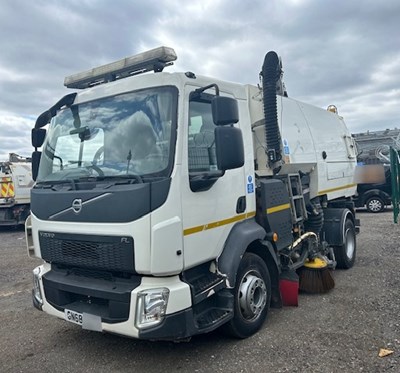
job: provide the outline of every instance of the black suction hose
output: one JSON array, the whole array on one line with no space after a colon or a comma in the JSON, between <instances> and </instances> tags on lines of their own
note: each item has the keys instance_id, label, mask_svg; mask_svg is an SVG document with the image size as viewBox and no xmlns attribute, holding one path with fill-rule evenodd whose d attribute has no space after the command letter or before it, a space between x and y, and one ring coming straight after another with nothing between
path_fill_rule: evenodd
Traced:
<instances>
[{"instance_id":1,"label":"black suction hose","mask_svg":"<svg viewBox=\"0 0 400 373\"><path fill-rule=\"evenodd\" d=\"M271 51L266 54L262 68L263 96L264 115L265 121L266 150L269 167L275 170L279 167L279 163L282 159L281 144L281 137L278 122L277 109L276 86L281 74L281 69L278 55L273 51Z\"/></svg>"}]
</instances>

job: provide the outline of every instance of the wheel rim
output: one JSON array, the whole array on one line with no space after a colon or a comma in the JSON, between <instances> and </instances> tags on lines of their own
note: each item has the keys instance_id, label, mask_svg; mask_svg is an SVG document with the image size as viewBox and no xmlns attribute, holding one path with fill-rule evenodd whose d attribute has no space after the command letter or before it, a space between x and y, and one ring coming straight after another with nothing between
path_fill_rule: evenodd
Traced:
<instances>
[{"instance_id":1,"label":"wheel rim","mask_svg":"<svg viewBox=\"0 0 400 373\"><path fill-rule=\"evenodd\" d=\"M254 271L248 271L243 277L239 287L238 297L238 301L241 313L244 319L248 321L252 321L258 318L261 314L266 304L267 300L267 289L265 284L260 274Z\"/></svg>"},{"instance_id":2,"label":"wheel rim","mask_svg":"<svg viewBox=\"0 0 400 373\"><path fill-rule=\"evenodd\" d=\"M345 233L346 254L350 261L353 257L355 249L355 239L354 232L353 230L348 228Z\"/></svg>"},{"instance_id":3,"label":"wheel rim","mask_svg":"<svg viewBox=\"0 0 400 373\"><path fill-rule=\"evenodd\" d=\"M377 199L374 199L369 201L368 206L371 211L376 212L381 211L382 207L383 206L381 201Z\"/></svg>"}]
</instances>

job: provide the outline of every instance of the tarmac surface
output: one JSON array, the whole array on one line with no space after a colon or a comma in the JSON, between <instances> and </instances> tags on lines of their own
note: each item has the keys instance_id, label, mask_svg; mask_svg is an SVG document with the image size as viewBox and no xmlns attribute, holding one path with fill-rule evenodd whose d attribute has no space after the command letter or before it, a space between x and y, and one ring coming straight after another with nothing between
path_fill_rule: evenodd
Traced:
<instances>
[{"instance_id":1,"label":"tarmac surface","mask_svg":"<svg viewBox=\"0 0 400 373\"><path fill-rule=\"evenodd\" d=\"M357 215L361 220L361 232L357 238L357 257L355 266L349 270L338 270L334 273L336 287L327 294L319 295L300 294L298 307L285 307L281 309L272 309L261 331L246 340L230 339L217 332L194 337L189 342L181 343L140 341L107 334L86 331L77 326L49 316L33 308L31 298L32 269L41 261L27 257L23 228L0 228L0 372L218 372L400 372L400 226L393 224L392 211L374 214L362 211ZM385 357L379 357L378 352L383 348L394 352Z\"/></svg>"}]
</instances>

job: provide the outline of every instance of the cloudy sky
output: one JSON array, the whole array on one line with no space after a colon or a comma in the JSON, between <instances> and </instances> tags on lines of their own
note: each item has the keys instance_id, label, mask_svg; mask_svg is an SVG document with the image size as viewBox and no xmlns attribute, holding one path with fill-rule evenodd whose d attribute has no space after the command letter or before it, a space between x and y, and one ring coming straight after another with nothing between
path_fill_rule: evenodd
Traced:
<instances>
[{"instance_id":1,"label":"cloudy sky","mask_svg":"<svg viewBox=\"0 0 400 373\"><path fill-rule=\"evenodd\" d=\"M0 0L0 160L6 160L10 151L29 156L32 150L30 143L30 131L36 117L70 91L62 86L65 76L163 45L174 47L179 59L169 71L192 71L200 75L207 75L235 82L256 84L265 53L273 49L282 57L285 81L289 96L325 108L330 104L336 105L353 133L372 130L400 127L400 0L369 1L273 0L193 0L189 1L135 0Z\"/></svg>"}]
</instances>

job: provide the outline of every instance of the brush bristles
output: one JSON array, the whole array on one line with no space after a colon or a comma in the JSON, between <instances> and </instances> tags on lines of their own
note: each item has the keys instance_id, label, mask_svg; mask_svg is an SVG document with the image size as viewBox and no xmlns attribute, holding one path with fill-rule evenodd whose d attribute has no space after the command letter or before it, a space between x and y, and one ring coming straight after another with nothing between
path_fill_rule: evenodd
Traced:
<instances>
[{"instance_id":1,"label":"brush bristles","mask_svg":"<svg viewBox=\"0 0 400 373\"><path fill-rule=\"evenodd\" d=\"M299 274L299 289L304 292L311 293L325 293L334 288L335 284L334 279L331 272L327 267L318 269L302 267L302 268Z\"/></svg>"}]
</instances>

